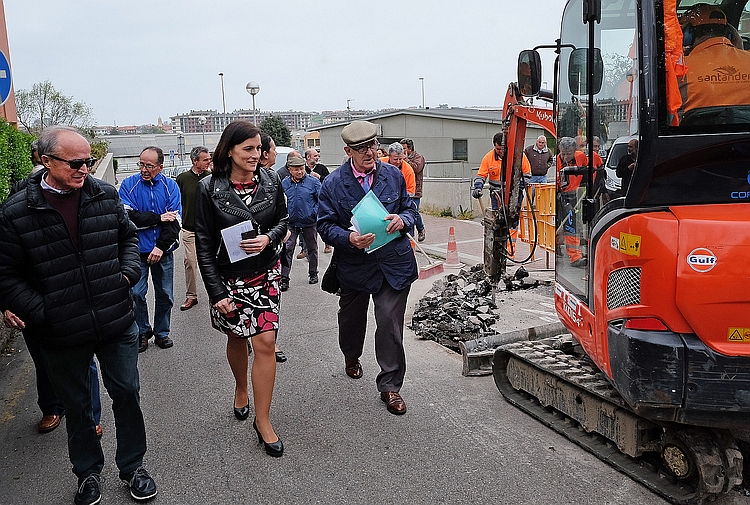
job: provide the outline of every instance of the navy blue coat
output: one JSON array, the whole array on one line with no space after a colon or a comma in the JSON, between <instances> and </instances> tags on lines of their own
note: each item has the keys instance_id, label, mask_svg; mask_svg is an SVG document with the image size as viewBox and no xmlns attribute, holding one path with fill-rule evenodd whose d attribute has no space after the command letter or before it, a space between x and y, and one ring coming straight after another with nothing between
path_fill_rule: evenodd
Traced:
<instances>
[{"instance_id":1,"label":"navy blue coat","mask_svg":"<svg viewBox=\"0 0 750 505\"><path fill-rule=\"evenodd\" d=\"M349 240L352 210L365 195L364 190L353 174L349 160L329 175L323 183L319 199L317 229L324 242L334 247L333 259L338 265L337 276L341 285L349 289L374 293L379 291L384 279L396 290L404 289L417 279L418 274L415 256L405 232L413 228L416 218L416 211L406 190L405 180L399 169L389 164L377 161L371 189L389 213L399 215L404 222L404 228L399 233L399 237L370 254L351 245Z\"/></svg>"},{"instance_id":2,"label":"navy blue coat","mask_svg":"<svg viewBox=\"0 0 750 505\"><path fill-rule=\"evenodd\" d=\"M303 178L298 182L294 182L290 176L286 177L281 183L287 198L288 218L288 226L297 228L315 226L318 210L318 200L321 184L317 179L309 175L305 174Z\"/></svg>"}]
</instances>

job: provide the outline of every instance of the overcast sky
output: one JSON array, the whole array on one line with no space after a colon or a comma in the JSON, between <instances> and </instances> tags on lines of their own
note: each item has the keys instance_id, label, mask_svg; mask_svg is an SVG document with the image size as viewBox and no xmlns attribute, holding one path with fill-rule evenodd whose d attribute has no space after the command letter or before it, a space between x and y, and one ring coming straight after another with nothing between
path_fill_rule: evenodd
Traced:
<instances>
[{"instance_id":1,"label":"overcast sky","mask_svg":"<svg viewBox=\"0 0 750 505\"><path fill-rule=\"evenodd\" d=\"M60 91L92 106L98 125L126 125L150 123L193 109L223 109L219 72L223 72L227 111L252 108L252 97L244 90L247 81L256 81L262 89L255 99L258 110L294 110L315 111L345 109L349 98L353 109L403 108L422 104L420 77L424 78L425 103L429 108L444 104L455 107L501 105L508 83L513 80L518 52L541 44L552 44L559 34L560 16L566 0L533 0L525 3L506 0L382 0L376 3L357 0L213 0L4 0L15 89L26 89L47 79ZM554 55L550 50L541 52L546 69L542 79L552 84L551 65Z\"/></svg>"}]
</instances>

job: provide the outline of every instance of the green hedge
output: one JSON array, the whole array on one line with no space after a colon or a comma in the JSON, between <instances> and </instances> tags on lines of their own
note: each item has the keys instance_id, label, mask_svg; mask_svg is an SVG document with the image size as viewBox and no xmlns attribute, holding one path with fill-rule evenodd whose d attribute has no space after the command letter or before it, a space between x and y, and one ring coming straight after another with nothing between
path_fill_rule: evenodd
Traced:
<instances>
[{"instance_id":1,"label":"green hedge","mask_svg":"<svg viewBox=\"0 0 750 505\"><path fill-rule=\"evenodd\" d=\"M31 144L34 138L33 136L19 131L18 129L11 125L4 119L0 118L0 202L4 201L8 196L11 188L14 183L25 178L31 171L32 167L31 158Z\"/></svg>"}]
</instances>

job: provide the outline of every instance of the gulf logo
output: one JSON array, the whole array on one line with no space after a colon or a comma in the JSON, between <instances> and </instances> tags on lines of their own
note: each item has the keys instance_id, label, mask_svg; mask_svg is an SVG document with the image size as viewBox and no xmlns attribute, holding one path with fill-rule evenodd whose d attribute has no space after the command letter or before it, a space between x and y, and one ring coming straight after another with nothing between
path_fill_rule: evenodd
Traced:
<instances>
[{"instance_id":1,"label":"gulf logo","mask_svg":"<svg viewBox=\"0 0 750 505\"><path fill-rule=\"evenodd\" d=\"M687 261L691 268L697 272L704 273L713 269L717 263L717 259L713 252L706 248L695 248L687 257Z\"/></svg>"}]
</instances>

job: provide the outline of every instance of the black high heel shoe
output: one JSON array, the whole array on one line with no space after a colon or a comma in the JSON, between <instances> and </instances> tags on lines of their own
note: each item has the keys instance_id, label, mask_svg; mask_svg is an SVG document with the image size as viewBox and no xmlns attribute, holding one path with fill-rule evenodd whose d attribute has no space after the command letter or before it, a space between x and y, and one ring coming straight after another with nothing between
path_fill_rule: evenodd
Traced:
<instances>
[{"instance_id":1,"label":"black high heel shoe","mask_svg":"<svg viewBox=\"0 0 750 505\"><path fill-rule=\"evenodd\" d=\"M265 452L269 455L273 457L282 457L284 449L283 444L280 438L275 442L270 444L265 442L257 426L256 421L254 417L253 426L258 436L259 443L264 445Z\"/></svg>"},{"instance_id":2,"label":"black high heel shoe","mask_svg":"<svg viewBox=\"0 0 750 505\"><path fill-rule=\"evenodd\" d=\"M249 403L245 406L240 408L234 407L233 411L235 416L238 420L242 421L246 420L249 416ZM236 395L236 390L235 392L235 397Z\"/></svg>"},{"instance_id":3,"label":"black high heel shoe","mask_svg":"<svg viewBox=\"0 0 750 505\"><path fill-rule=\"evenodd\" d=\"M242 421L246 420L249 416L249 404L241 408L234 407L233 412L234 410L234 414L237 419Z\"/></svg>"}]
</instances>

